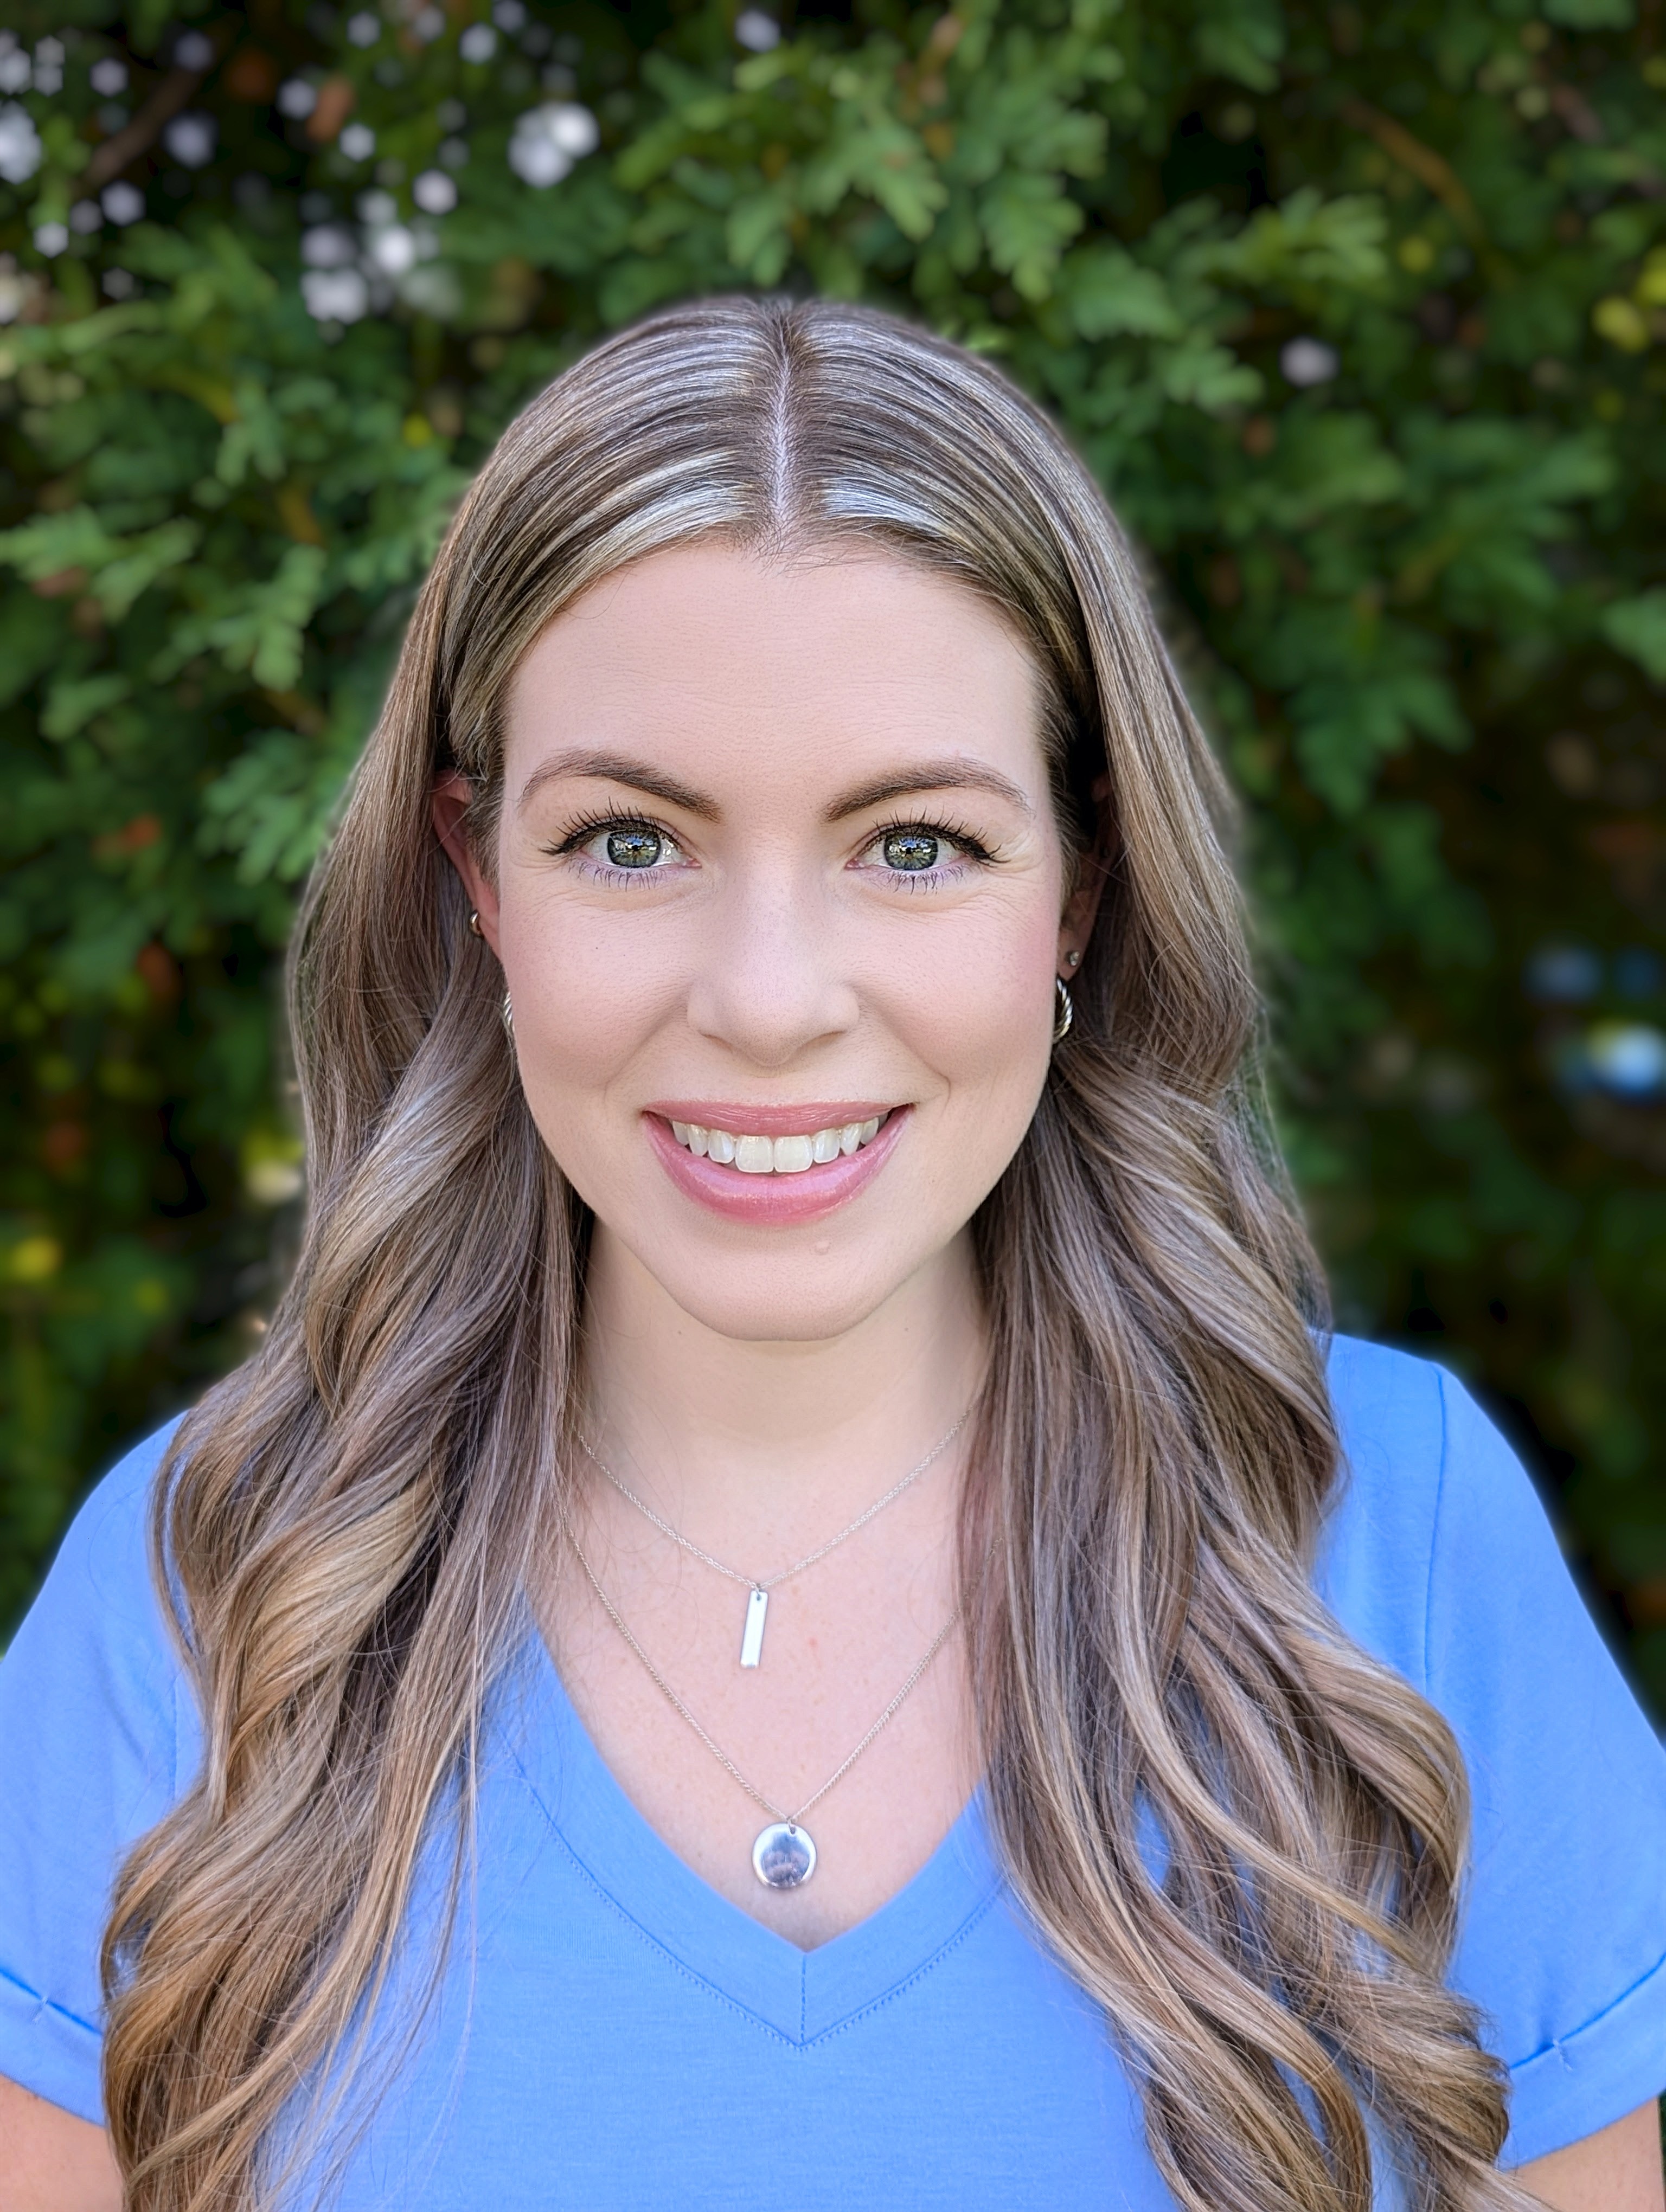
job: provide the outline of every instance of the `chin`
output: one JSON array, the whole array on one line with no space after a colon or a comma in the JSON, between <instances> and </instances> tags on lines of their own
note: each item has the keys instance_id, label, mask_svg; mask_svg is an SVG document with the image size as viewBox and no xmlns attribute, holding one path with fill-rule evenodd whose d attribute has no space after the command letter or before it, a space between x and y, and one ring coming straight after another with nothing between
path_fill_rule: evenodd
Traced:
<instances>
[{"instance_id":1,"label":"chin","mask_svg":"<svg viewBox=\"0 0 1666 2212\"><path fill-rule=\"evenodd\" d=\"M750 1264L732 1252L694 1255L650 1254L638 1249L635 1256L673 1303L696 1324L717 1335L739 1342L818 1343L844 1336L870 1319L928 1255L922 1255L895 1269L874 1268L871 1253L854 1273L840 1265L836 1254L817 1255L811 1249Z\"/></svg>"},{"instance_id":2,"label":"chin","mask_svg":"<svg viewBox=\"0 0 1666 2212\"><path fill-rule=\"evenodd\" d=\"M807 1218L786 1219L707 1205L704 1178L689 1192L664 1179L664 1159L645 1177L640 1160L599 1148L587 1158L570 1149L562 1169L593 1213L599 1236L590 1260L590 1293L617 1316L663 1299L699 1328L734 1343L818 1344L839 1340L866 1325L912 1282L949 1257L1022 1136L985 1126L982 1146L964 1145L924 1158L893 1155L877 1181ZM739 1186L744 1198L810 1191L810 1176L747 1178L725 1164L721 1175ZM677 1167L669 1126L656 1149ZM884 1159L885 1133L873 1149ZM898 1114L896 1136L908 1133Z\"/></svg>"}]
</instances>

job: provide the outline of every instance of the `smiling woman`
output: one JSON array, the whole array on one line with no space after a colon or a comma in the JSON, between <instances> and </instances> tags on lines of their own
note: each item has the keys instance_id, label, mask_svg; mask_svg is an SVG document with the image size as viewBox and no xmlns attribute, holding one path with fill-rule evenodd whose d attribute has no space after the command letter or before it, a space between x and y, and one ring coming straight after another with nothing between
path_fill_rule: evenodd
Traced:
<instances>
[{"instance_id":1,"label":"smiling woman","mask_svg":"<svg viewBox=\"0 0 1666 2212\"><path fill-rule=\"evenodd\" d=\"M503 807L491 866L464 836L476 786L460 772L441 787L437 815L509 984L525 1097L547 1146L593 1214L617 1231L678 1305L726 1338L841 1334L955 1237L998 1179L1032 1119L1047 1063L1067 861L1040 743L1036 666L1014 629L958 581L857 547L769 557L724 541L669 550L635 564L553 622L519 665L504 710ZM713 1273L714 1212L750 1227L824 1223L818 1239L736 1237ZM860 1073L861 1095L806 1096L807 1074ZM1099 873L1086 872L1066 934L1085 939ZM883 1173L885 1203L859 1209L851 1202ZM699 1210L666 1206L666 1181Z\"/></svg>"},{"instance_id":2,"label":"smiling woman","mask_svg":"<svg viewBox=\"0 0 1666 2212\"><path fill-rule=\"evenodd\" d=\"M0 1674L0 2124L13 2205L241 2212L252 2206L800 2207L1226 2212L1501 2212L1531 2203L1660 2212L1648 2100L1666 2078L1666 1763L1586 1620L1519 1467L1450 1377L1325 1333L1318 1277L1271 1156L1248 1060L1257 1021L1218 782L1110 515L1051 428L983 362L856 308L718 301L654 319L581 361L514 425L464 504L418 606L389 701L299 929L292 993L312 1200L296 1279L258 1356L94 1494Z\"/></svg>"}]
</instances>

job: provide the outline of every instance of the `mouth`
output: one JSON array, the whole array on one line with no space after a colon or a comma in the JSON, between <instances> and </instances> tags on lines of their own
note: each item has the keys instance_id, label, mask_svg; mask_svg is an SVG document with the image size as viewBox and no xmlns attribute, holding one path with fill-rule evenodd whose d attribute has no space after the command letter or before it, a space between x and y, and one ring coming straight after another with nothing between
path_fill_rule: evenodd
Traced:
<instances>
[{"instance_id":1,"label":"mouth","mask_svg":"<svg viewBox=\"0 0 1666 2212\"><path fill-rule=\"evenodd\" d=\"M734 1131L672 1119L670 1126L676 1142L694 1155L745 1175L799 1175L854 1155L870 1144L890 1117L889 1111L813 1130L774 1135L761 1132Z\"/></svg>"},{"instance_id":2,"label":"mouth","mask_svg":"<svg viewBox=\"0 0 1666 2212\"><path fill-rule=\"evenodd\" d=\"M733 1105L706 1101L658 1101L642 1115L648 1139L674 1184L696 1201L729 1218L758 1225L786 1225L813 1219L848 1202L870 1182L893 1152L910 1116L910 1107L870 1101L818 1102L793 1107Z\"/></svg>"}]
</instances>

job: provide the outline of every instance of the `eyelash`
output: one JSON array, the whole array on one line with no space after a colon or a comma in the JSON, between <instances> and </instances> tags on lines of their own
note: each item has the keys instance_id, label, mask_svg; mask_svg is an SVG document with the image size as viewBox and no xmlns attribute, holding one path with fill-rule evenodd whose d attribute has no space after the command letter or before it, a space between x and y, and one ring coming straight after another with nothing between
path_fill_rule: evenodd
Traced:
<instances>
[{"instance_id":1,"label":"eyelash","mask_svg":"<svg viewBox=\"0 0 1666 2212\"><path fill-rule=\"evenodd\" d=\"M894 835L918 833L938 838L961 848L958 859L946 865L916 871L882 870L894 883L912 893L942 887L973 868L990 866L998 855L970 830L943 820L917 816L892 819L876 829L864 843L862 852L870 851ZM677 846L675 835L648 816L607 811L579 816L559 841L544 847L553 858L580 858L594 879L623 886L638 884L663 871L653 868L624 869L581 855L579 848L603 833L646 827Z\"/></svg>"},{"instance_id":2,"label":"eyelash","mask_svg":"<svg viewBox=\"0 0 1666 2212\"><path fill-rule=\"evenodd\" d=\"M675 845L678 842L671 832L646 815L629 815L612 811L602 811L578 817L562 838L544 848L553 858L577 858L596 881L632 888L661 872L656 869L625 869L580 854L578 848L604 832L639 828L649 829Z\"/></svg>"},{"instance_id":3,"label":"eyelash","mask_svg":"<svg viewBox=\"0 0 1666 2212\"><path fill-rule=\"evenodd\" d=\"M896 884L912 893L938 888L956 881L970 871L992 865L997 855L968 829L919 816L890 821L875 830L861 849L866 853L894 835L918 833L941 839L960 848L960 857L948 864L919 871L885 870Z\"/></svg>"}]
</instances>

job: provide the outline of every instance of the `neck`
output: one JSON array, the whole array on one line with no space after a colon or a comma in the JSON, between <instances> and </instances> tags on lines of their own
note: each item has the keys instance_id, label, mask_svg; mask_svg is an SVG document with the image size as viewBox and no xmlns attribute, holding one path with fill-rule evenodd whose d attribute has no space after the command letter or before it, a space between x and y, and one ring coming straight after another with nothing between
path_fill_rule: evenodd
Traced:
<instances>
[{"instance_id":1,"label":"neck","mask_svg":"<svg viewBox=\"0 0 1666 2212\"><path fill-rule=\"evenodd\" d=\"M709 1328L677 1305L621 1243L598 1224L587 1283L583 1380L590 1437L610 1465L671 1510L706 1524L784 1532L848 1508L853 1513L924 1455L965 1410L983 1374L987 1334L969 1237L964 1235L900 1287L874 1312L837 1337L813 1341L738 1340Z\"/></svg>"}]
</instances>

